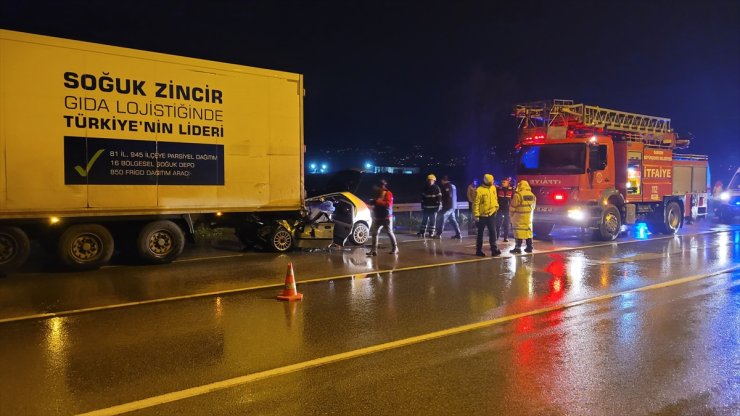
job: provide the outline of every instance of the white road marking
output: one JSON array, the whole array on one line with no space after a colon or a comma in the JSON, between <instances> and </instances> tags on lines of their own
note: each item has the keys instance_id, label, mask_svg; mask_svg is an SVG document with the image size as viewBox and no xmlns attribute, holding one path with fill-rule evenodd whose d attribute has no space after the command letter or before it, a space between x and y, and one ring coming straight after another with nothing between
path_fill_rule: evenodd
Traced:
<instances>
[{"instance_id":1,"label":"white road marking","mask_svg":"<svg viewBox=\"0 0 740 416\"><path fill-rule=\"evenodd\" d=\"M630 293L641 292L673 286L731 272L740 269L740 264L727 269L706 274L690 276L669 281L566 303L505 316L484 321L455 327L348 351L259 372L207 384L178 391L168 393L81 414L77 416L112 416L139 410L198 396L216 391L235 387L260 380L266 379L368 355L404 347L441 338L486 328L525 317L536 315L615 298Z\"/></svg>"}]
</instances>

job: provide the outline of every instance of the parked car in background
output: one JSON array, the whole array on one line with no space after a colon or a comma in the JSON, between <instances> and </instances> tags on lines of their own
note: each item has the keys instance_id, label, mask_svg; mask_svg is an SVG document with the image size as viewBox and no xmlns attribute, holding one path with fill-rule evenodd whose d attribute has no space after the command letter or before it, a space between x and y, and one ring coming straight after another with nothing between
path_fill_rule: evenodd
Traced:
<instances>
[{"instance_id":1,"label":"parked car in background","mask_svg":"<svg viewBox=\"0 0 740 416\"><path fill-rule=\"evenodd\" d=\"M722 222L731 222L734 217L740 214L740 166L735 173L728 186L720 195L716 214Z\"/></svg>"}]
</instances>

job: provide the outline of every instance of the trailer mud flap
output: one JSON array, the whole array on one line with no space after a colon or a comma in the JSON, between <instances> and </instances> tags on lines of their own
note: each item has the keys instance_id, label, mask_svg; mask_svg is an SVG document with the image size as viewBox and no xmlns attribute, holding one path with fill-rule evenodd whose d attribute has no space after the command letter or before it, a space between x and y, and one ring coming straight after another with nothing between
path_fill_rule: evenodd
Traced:
<instances>
[{"instance_id":1,"label":"trailer mud flap","mask_svg":"<svg viewBox=\"0 0 740 416\"><path fill-rule=\"evenodd\" d=\"M632 225L630 224L635 224L636 220L636 205L634 204L626 204L625 207L625 224Z\"/></svg>"}]
</instances>

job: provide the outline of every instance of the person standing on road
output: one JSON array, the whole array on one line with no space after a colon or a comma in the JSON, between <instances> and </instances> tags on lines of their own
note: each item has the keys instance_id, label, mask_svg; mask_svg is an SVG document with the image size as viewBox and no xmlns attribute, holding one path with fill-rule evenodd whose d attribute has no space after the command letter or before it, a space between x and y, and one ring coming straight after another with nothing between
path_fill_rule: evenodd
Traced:
<instances>
[{"instance_id":1,"label":"person standing on road","mask_svg":"<svg viewBox=\"0 0 740 416\"><path fill-rule=\"evenodd\" d=\"M499 207L499 209L496 215L496 227L498 235L499 236L503 235L503 242L508 242L508 237L511 224L511 220L509 211L510 203L515 189L511 185L511 178L507 177L501 181L501 184L497 188L497 196Z\"/></svg>"},{"instance_id":2,"label":"person standing on road","mask_svg":"<svg viewBox=\"0 0 740 416\"><path fill-rule=\"evenodd\" d=\"M476 251L477 256L484 257L485 255L482 250L483 240L483 235L487 227L489 235L489 244L492 252L492 256L497 256L502 253L497 247L496 242L495 215L498 208L498 203L493 175L489 174L485 174L483 184L476 189L476 196L473 207L474 211L473 213L477 226Z\"/></svg>"},{"instance_id":3,"label":"person standing on road","mask_svg":"<svg viewBox=\"0 0 740 416\"><path fill-rule=\"evenodd\" d=\"M471 184L467 187L468 212L468 233L469 235L475 232L475 223L473 214L476 195L476 191L479 184L478 180L474 179Z\"/></svg>"},{"instance_id":4,"label":"person standing on road","mask_svg":"<svg viewBox=\"0 0 740 416\"><path fill-rule=\"evenodd\" d=\"M382 179L375 187L376 193L376 198L370 201L373 208L373 221L371 229L372 243L371 251L366 255L371 256L376 256L378 247L378 239L381 227L383 228L391 241L391 247L390 254L398 254L398 247L396 238L393 229L393 218L392 214L393 198L392 192L388 189L386 180Z\"/></svg>"},{"instance_id":5,"label":"person standing on road","mask_svg":"<svg viewBox=\"0 0 740 416\"><path fill-rule=\"evenodd\" d=\"M710 202L711 207L710 208L711 213L718 217L719 217L719 208L721 205L721 195L724 189L723 182L720 180L716 181L712 190Z\"/></svg>"},{"instance_id":6,"label":"person standing on road","mask_svg":"<svg viewBox=\"0 0 740 416\"><path fill-rule=\"evenodd\" d=\"M523 240L526 240L526 247L524 251L531 254L533 250L533 245L532 241L533 235L533 215L536 203L536 198L531 189L527 181L523 180L517 184L515 192L511 202L510 210L512 214L513 231L515 240L515 248L509 251L514 254L520 254Z\"/></svg>"},{"instance_id":7,"label":"person standing on road","mask_svg":"<svg viewBox=\"0 0 740 416\"><path fill-rule=\"evenodd\" d=\"M719 198L724 189L723 183L721 180L717 180L719 181L716 181L712 190L712 197L715 198Z\"/></svg>"},{"instance_id":8,"label":"person standing on road","mask_svg":"<svg viewBox=\"0 0 740 416\"><path fill-rule=\"evenodd\" d=\"M452 224L455 234L451 239L461 239L461 235L459 225L456 218L457 200L456 186L450 182L448 176L443 176L441 180L442 204L442 212L438 214L437 229L436 239L437 238L441 239L445 224L449 221Z\"/></svg>"},{"instance_id":9,"label":"person standing on road","mask_svg":"<svg viewBox=\"0 0 740 416\"><path fill-rule=\"evenodd\" d=\"M435 236L435 230L437 215L441 204L442 194L438 185L436 185L436 177L433 173L427 176L427 184L424 188L421 195L422 219L419 232L418 231L417 236L422 237L426 235L431 238Z\"/></svg>"}]
</instances>

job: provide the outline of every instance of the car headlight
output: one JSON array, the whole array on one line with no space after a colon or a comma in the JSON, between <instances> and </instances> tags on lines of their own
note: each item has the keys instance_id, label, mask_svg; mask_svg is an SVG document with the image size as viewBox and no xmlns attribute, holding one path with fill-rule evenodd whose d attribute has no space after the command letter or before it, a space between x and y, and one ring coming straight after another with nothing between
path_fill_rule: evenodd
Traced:
<instances>
[{"instance_id":1,"label":"car headlight","mask_svg":"<svg viewBox=\"0 0 740 416\"><path fill-rule=\"evenodd\" d=\"M729 201L730 197L730 196L729 192L725 191L720 194L720 200L725 201Z\"/></svg>"},{"instance_id":2,"label":"car headlight","mask_svg":"<svg viewBox=\"0 0 740 416\"><path fill-rule=\"evenodd\" d=\"M585 218L585 214L584 213L581 209L577 208L575 209L569 209L567 212L567 217L574 220L579 221L583 220Z\"/></svg>"}]
</instances>

